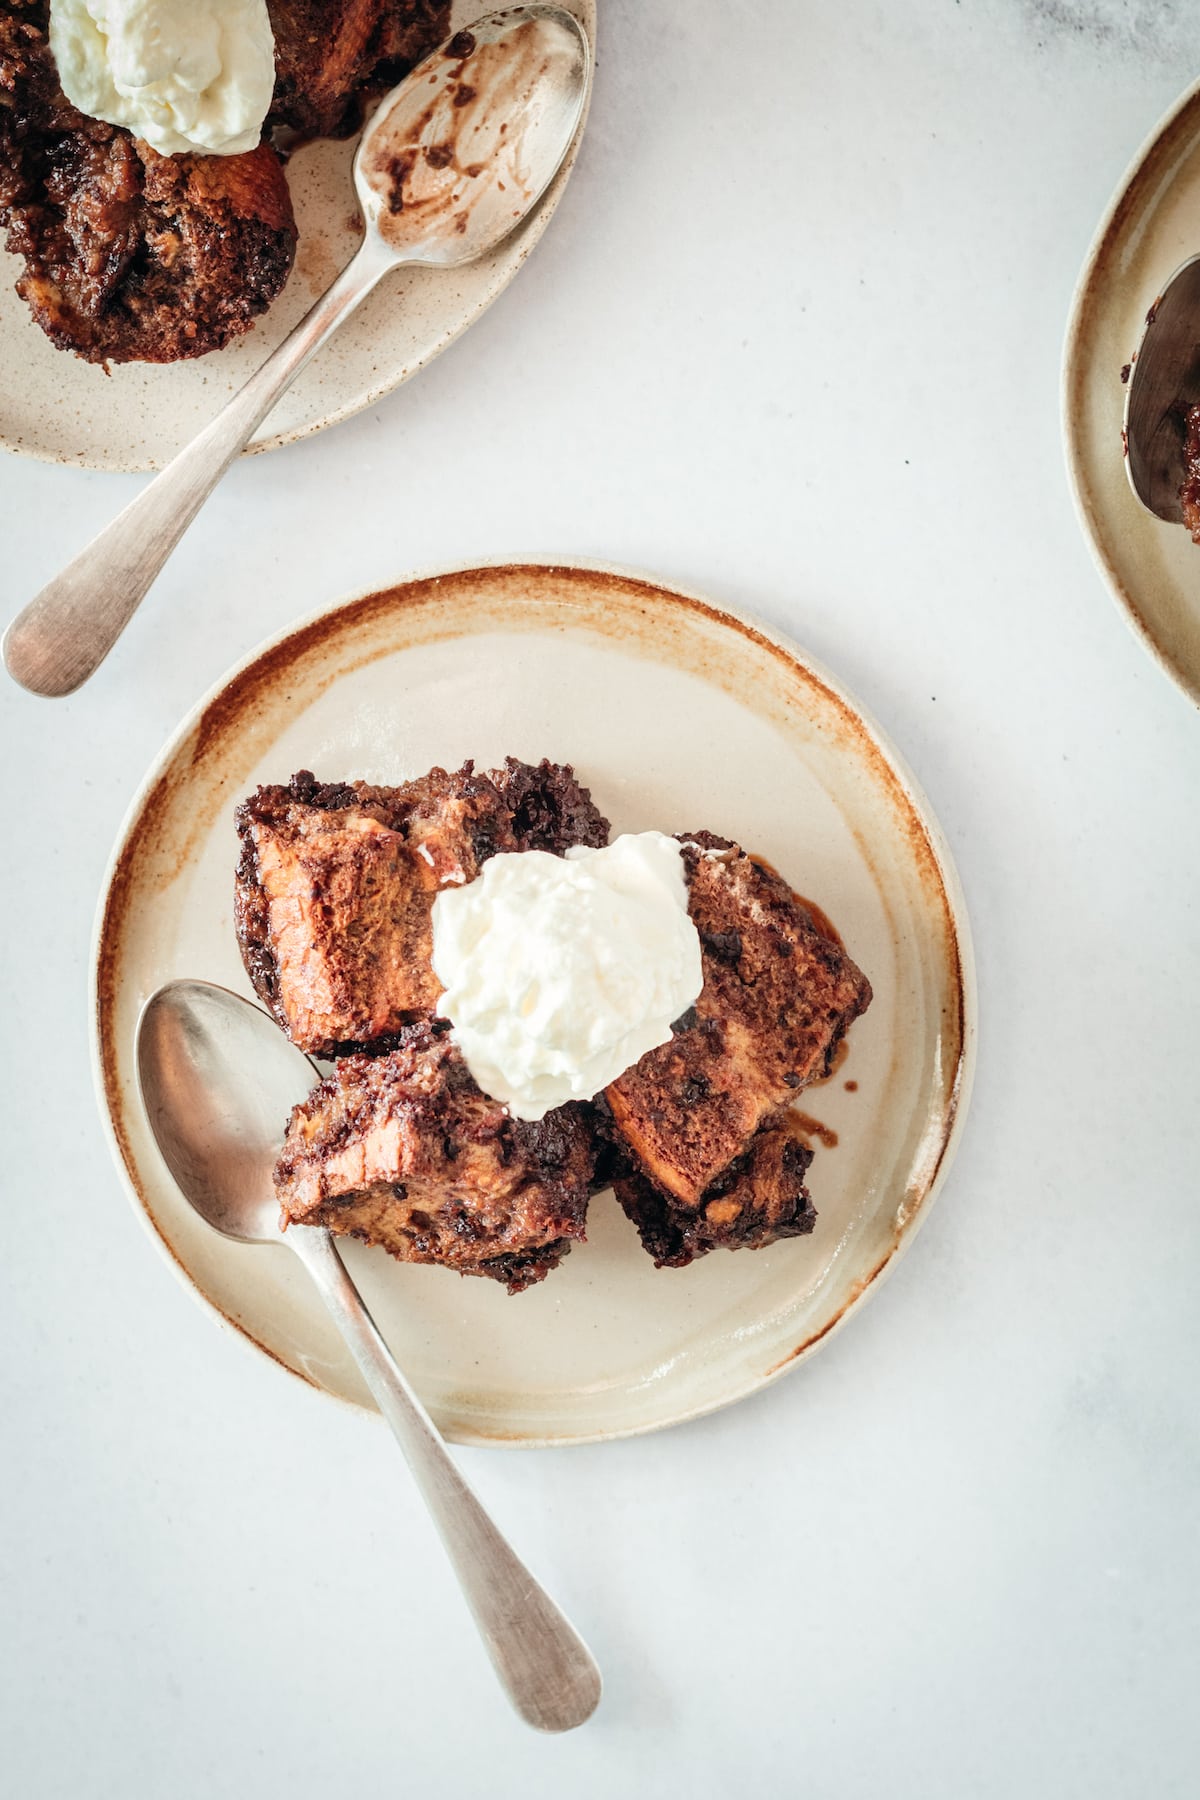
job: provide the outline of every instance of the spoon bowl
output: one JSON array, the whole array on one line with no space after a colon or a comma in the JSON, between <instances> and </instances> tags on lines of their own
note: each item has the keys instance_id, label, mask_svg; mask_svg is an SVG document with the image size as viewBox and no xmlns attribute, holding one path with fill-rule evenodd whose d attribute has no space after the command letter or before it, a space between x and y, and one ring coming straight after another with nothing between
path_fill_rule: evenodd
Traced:
<instances>
[{"instance_id":1,"label":"spoon bowl","mask_svg":"<svg viewBox=\"0 0 1200 1800\"><path fill-rule=\"evenodd\" d=\"M491 14L459 33L422 64L379 105L362 137L354 162L354 179L368 234L375 232L395 259L450 267L472 260L495 248L538 202L554 178L581 122L589 88L591 50L585 31L574 15L550 5L526 5Z\"/></svg>"},{"instance_id":2,"label":"spoon bowl","mask_svg":"<svg viewBox=\"0 0 1200 1800\"><path fill-rule=\"evenodd\" d=\"M282 1234L271 1174L291 1108L310 1090L317 1072L264 1012L223 987L184 979L163 986L145 1003L137 1027L136 1064L139 1089L156 1141L185 1198L211 1227L241 1242L287 1246L303 1260L398 1441L442 1539L495 1670L515 1709L527 1723L544 1732L563 1732L584 1723L600 1701L601 1672L583 1640L494 1525L454 1462L428 1414L394 1361L326 1230L300 1225Z\"/></svg>"},{"instance_id":3,"label":"spoon bowl","mask_svg":"<svg viewBox=\"0 0 1200 1800\"><path fill-rule=\"evenodd\" d=\"M1127 476L1136 496L1148 510L1168 523L1184 523L1180 492L1185 479L1186 412L1200 401L1200 255L1183 263L1174 273L1148 313L1142 337L1129 367L1124 422Z\"/></svg>"},{"instance_id":4,"label":"spoon bowl","mask_svg":"<svg viewBox=\"0 0 1200 1800\"><path fill-rule=\"evenodd\" d=\"M227 1237L246 1242L280 1243L279 1206L272 1187L272 1169L291 1108L311 1090L319 1072L262 1011L226 990L201 981L177 980L158 990L143 1008L137 1035L137 1071L140 1094L160 1150L180 1190L207 1223Z\"/></svg>"}]
</instances>

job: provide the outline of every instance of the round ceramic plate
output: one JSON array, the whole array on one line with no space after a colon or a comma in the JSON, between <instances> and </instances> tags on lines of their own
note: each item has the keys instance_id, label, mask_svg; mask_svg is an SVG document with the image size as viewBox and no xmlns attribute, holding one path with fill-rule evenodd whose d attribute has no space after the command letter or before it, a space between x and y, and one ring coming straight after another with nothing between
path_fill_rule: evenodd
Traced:
<instances>
[{"instance_id":1,"label":"round ceramic plate","mask_svg":"<svg viewBox=\"0 0 1200 1800\"><path fill-rule=\"evenodd\" d=\"M1081 276L1072 310L1065 351L1063 413L1067 460L1083 527L1100 568L1138 635L1159 663L1195 701L1200 702L1200 550L1183 527L1162 522L1145 510L1133 495L1125 473L1122 436L1125 390L1121 376L1138 346L1149 308L1181 262L1200 251L1200 87L1197 83L1170 112L1140 152L1101 225Z\"/></svg>"},{"instance_id":2,"label":"round ceramic plate","mask_svg":"<svg viewBox=\"0 0 1200 1800\"><path fill-rule=\"evenodd\" d=\"M21 262L0 250L0 364L5 372L0 408L0 445L12 451L60 463L110 470L143 470L161 467L204 426L279 344L351 258L361 234L350 170L355 143L318 141L296 151L287 168L300 236L295 266L284 292L249 334L217 353L173 365L113 364L109 373L51 345L14 290ZM529 220L490 255L457 269L411 268L392 272L291 386L250 445L249 452L274 449L350 417L397 387L449 345L506 287L540 237L557 205L575 159L586 117L562 169ZM450 28L456 30L487 9L488 0L453 0ZM559 0L580 18L595 46L595 0Z\"/></svg>"},{"instance_id":3,"label":"round ceramic plate","mask_svg":"<svg viewBox=\"0 0 1200 1800\"><path fill-rule=\"evenodd\" d=\"M118 1161L140 1211L183 1276L215 1314L314 1386L365 1406L371 1403L302 1266L287 1250L233 1245L192 1215L160 1160L136 1093L133 1050L138 1009L157 986L177 976L204 977L251 995L233 936L234 804L258 783L285 781L295 769L386 783L473 757L484 768L510 755L572 762L618 830L710 828L764 855L831 918L874 985L874 1005L852 1029L848 1056L832 1080L804 1094L802 1109L838 1142L818 1145L809 1183L819 1217L814 1235L755 1252L715 1252L684 1270L656 1271L610 1193L592 1202L587 1239L546 1282L515 1298L494 1283L399 1263L350 1241L342 1249L385 1335L444 1431L459 1442L546 1445L648 1431L710 1410L758 1389L813 1351L875 1287L923 1217L946 1168L966 1108L975 1028L972 965L963 900L938 829L897 755L837 684L793 646L729 611L611 571L523 564L427 577L338 606L255 655L197 708L162 754L133 805L114 858L98 921L94 968L97 1083Z\"/></svg>"}]
</instances>

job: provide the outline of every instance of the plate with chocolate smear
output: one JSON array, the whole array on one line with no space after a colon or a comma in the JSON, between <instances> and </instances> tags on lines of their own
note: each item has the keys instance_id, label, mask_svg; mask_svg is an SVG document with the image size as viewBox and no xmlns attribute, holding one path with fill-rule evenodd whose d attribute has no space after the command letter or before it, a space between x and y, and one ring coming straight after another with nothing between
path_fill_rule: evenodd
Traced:
<instances>
[{"instance_id":1,"label":"plate with chocolate smear","mask_svg":"<svg viewBox=\"0 0 1200 1800\"><path fill-rule=\"evenodd\" d=\"M134 802L113 857L98 919L94 966L95 1077L115 1156L136 1208L178 1274L213 1316L315 1388L365 1408L372 1404L296 1259L222 1240L196 1218L160 1160L137 1094L133 1049L139 1008L157 987L180 976L216 981L261 1007L311 1062L311 1084L279 1126L280 1230L330 1229L393 1349L448 1437L467 1443L546 1445L632 1435L700 1415L757 1390L808 1358L874 1291L914 1234L945 1178L966 1112L974 1056L975 990L966 906L936 821L894 749L836 682L793 644L727 607L607 568L497 565L411 579L335 606L257 652L204 700L166 747Z\"/></svg>"},{"instance_id":2,"label":"plate with chocolate smear","mask_svg":"<svg viewBox=\"0 0 1200 1800\"><path fill-rule=\"evenodd\" d=\"M1137 636L1159 665L1194 701L1200 703L1200 511L1195 494L1200 463L1200 413L1181 396L1162 423L1177 434L1181 508L1186 524L1167 523L1143 507L1127 478L1126 401L1140 345L1170 278L1200 247L1200 85L1192 85L1155 128L1118 187L1089 250L1074 296L1064 352L1062 418L1067 463L1080 523L1101 574Z\"/></svg>"},{"instance_id":3,"label":"plate with chocolate smear","mask_svg":"<svg viewBox=\"0 0 1200 1800\"><path fill-rule=\"evenodd\" d=\"M83 112L66 96L72 77L56 66L50 0L0 0L0 358L6 373L0 404L0 447L52 462L112 470L160 469L212 419L302 319L359 248L363 228L350 171L360 126L379 98L442 46L467 68L473 44L468 25L488 11L487 0L264 0L269 32L264 115L253 146L234 153L160 152L127 127ZM411 265L391 273L283 395L251 442L246 454L290 444L368 408L420 370L474 322L508 285L540 238L566 187L587 118L539 205L501 245L478 260L452 268ZM434 151L454 169L479 98L464 74L455 94L455 130ZM581 22L595 46L595 0L562 0ZM188 46L152 45L181 59Z\"/></svg>"}]
</instances>

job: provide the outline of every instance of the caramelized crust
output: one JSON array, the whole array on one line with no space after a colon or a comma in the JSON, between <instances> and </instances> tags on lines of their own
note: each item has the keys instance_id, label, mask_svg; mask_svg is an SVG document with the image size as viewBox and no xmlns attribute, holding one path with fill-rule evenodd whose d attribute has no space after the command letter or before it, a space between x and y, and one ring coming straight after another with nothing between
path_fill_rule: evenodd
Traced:
<instances>
[{"instance_id":1,"label":"caramelized crust","mask_svg":"<svg viewBox=\"0 0 1200 1800\"><path fill-rule=\"evenodd\" d=\"M322 1055L386 1040L404 1027L414 1013L433 1010L441 990L431 967L433 902L440 887L473 881L487 857L502 851L565 848L573 829L586 834L581 841L607 841L608 826L569 769L546 763L537 768L512 762L493 779L475 772L470 762L452 775L440 769L399 787L319 783L305 770L286 787L262 787L239 807L236 818L242 845L235 890L235 922L244 962L256 991L300 1049Z\"/></svg>"},{"instance_id":2,"label":"caramelized crust","mask_svg":"<svg viewBox=\"0 0 1200 1800\"><path fill-rule=\"evenodd\" d=\"M274 1176L285 1225L318 1225L384 1248L401 1261L429 1263L501 1280L515 1293L543 1278L585 1234L587 1199L594 1158L585 1110L576 1104L558 1109L536 1124L513 1120L503 1105L482 1095L448 1035L426 1023L409 1029L401 1044L383 1057L349 1056L294 1110Z\"/></svg>"},{"instance_id":3,"label":"caramelized crust","mask_svg":"<svg viewBox=\"0 0 1200 1800\"><path fill-rule=\"evenodd\" d=\"M268 0L276 44L276 88L270 121L309 136L338 136L357 129L363 115L363 102L370 92L387 90L448 35L450 11L448 0Z\"/></svg>"},{"instance_id":4,"label":"caramelized crust","mask_svg":"<svg viewBox=\"0 0 1200 1800\"><path fill-rule=\"evenodd\" d=\"M803 1180L812 1159L812 1151L796 1136L786 1115L761 1127L747 1150L726 1169L692 1207L663 1192L639 1173L626 1173L614 1182L615 1194L657 1267L682 1267L715 1248L759 1248L779 1240L811 1233L817 1218Z\"/></svg>"},{"instance_id":5,"label":"caramelized crust","mask_svg":"<svg viewBox=\"0 0 1200 1800\"><path fill-rule=\"evenodd\" d=\"M760 1126L808 1083L826 1074L846 1029L871 1001L870 984L837 942L820 931L797 894L779 877L726 840L702 833L682 838L689 883L689 910L701 937L704 985L696 1005L666 1044L650 1052L606 1091L614 1123L641 1172L660 1190L693 1211L720 1175L744 1152Z\"/></svg>"},{"instance_id":6,"label":"caramelized crust","mask_svg":"<svg viewBox=\"0 0 1200 1800\"><path fill-rule=\"evenodd\" d=\"M54 344L97 363L131 361L168 362L203 354L244 333L281 290L291 269L296 237L290 196L279 159L267 144L238 157L161 156L126 130L84 117L62 95L47 41L47 0L0 0L0 225L6 228L6 246L26 263L16 288Z\"/></svg>"}]
</instances>

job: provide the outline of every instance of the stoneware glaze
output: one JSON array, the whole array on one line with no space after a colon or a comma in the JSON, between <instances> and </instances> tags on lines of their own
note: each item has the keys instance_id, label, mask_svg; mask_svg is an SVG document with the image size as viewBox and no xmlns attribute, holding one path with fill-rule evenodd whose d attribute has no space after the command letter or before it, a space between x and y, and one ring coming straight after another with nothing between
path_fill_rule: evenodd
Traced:
<instances>
[{"instance_id":1,"label":"stoneware glaze","mask_svg":"<svg viewBox=\"0 0 1200 1800\"><path fill-rule=\"evenodd\" d=\"M1091 248L1075 296L1065 350L1062 405L1067 461L1081 522L1101 572L1138 636L1169 676L1200 704L1200 551L1182 526L1165 523L1148 512L1134 495L1125 473L1122 437L1125 391L1121 376L1140 340L1149 310L1180 263L1200 252L1200 83L1189 90L1154 131L1121 184Z\"/></svg>"},{"instance_id":2,"label":"stoneware glaze","mask_svg":"<svg viewBox=\"0 0 1200 1800\"><path fill-rule=\"evenodd\" d=\"M472 757L484 768L510 754L572 762L618 830L712 828L763 855L831 918L875 986L874 1005L851 1031L849 1054L830 1080L802 1095L816 1151L809 1183L819 1215L815 1234L754 1253L714 1253L685 1270L656 1271L609 1193L592 1202L587 1241L543 1285L512 1299L497 1284L407 1265L349 1242L346 1258L380 1327L443 1431L459 1442L543 1445L645 1432L708 1411L758 1389L814 1351L872 1290L910 1238L945 1175L966 1108L973 1060L975 989L964 901L939 830L899 757L836 682L793 645L725 608L610 570L520 564L425 577L336 606L258 652L197 707L161 755L132 806L102 896L94 958L95 1075L114 1150L136 1206L181 1275L210 1309L283 1365L324 1391L367 1406L366 1390L293 1256L224 1241L193 1215L158 1156L137 1096L132 1050L138 1010L155 987L179 975L206 978L250 995L233 936L234 804L258 783L286 780L295 769L386 783Z\"/></svg>"},{"instance_id":3,"label":"stoneware glaze","mask_svg":"<svg viewBox=\"0 0 1200 1800\"><path fill-rule=\"evenodd\" d=\"M0 447L55 462L112 470L159 469L212 418L289 333L355 253L362 236L350 171L356 140L305 144L290 159L287 170L299 232L295 266L283 294L248 334L218 353L161 367L144 364L113 365L108 373L50 345L14 289L19 260L0 251L0 365L6 370L0 405ZM392 273L298 379L263 424L246 453L278 448L355 415L407 380L473 323L510 282L544 231L568 181L587 115L561 170L527 221L495 251L463 268L415 267ZM488 9L487 0L454 0L450 29L457 30ZM595 0L562 0L582 22L595 48Z\"/></svg>"}]
</instances>

